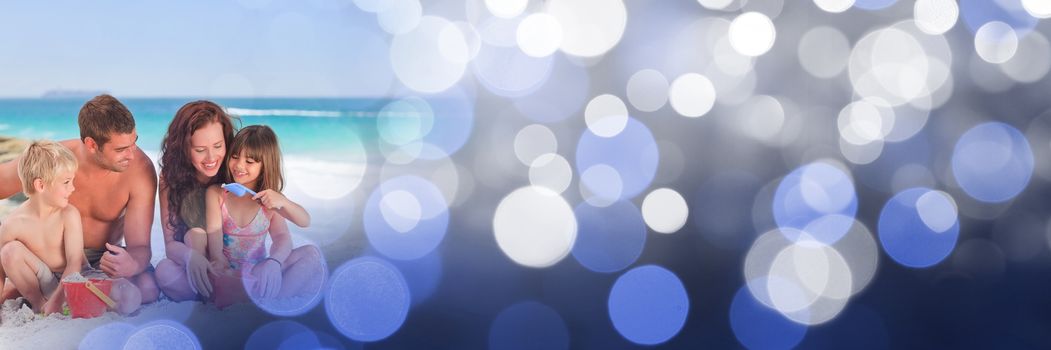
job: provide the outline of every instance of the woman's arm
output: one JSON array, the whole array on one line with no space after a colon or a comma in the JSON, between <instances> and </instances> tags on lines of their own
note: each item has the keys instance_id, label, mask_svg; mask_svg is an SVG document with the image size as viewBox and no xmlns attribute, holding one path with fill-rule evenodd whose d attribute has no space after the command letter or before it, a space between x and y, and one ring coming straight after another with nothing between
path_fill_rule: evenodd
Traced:
<instances>
[{"instance_id":1,"label":"woman's arm","mask_svg":"<svg viewBox=\"0 0 1051 350\"><path fill-rule=\"evenodd\" d=\"M205 230L207 234L207 246L209 259L213 262L219 261L224 268L228 263L223 254L222 208L220 204L221 192L222 190L219 185L212 185L207 190L205 198L206 206L206 224Z\"/></svg>"},{"instance_id":2,"label":"woman's arm","mask_svg":"<svg viewBox=\"0 0 1051 350\"><path fill-rule=\"evenodd\" d=\"M174 239L175 232L175 228L170 226L168 219L170 215L168 203L168 187L166 186L163 177L160 180L159 192L160 212L161 226L165 244L165 249L166 257L174 261L180 265L185 266L190 252L190 247L185 244Z\"/></svg>"}]
</instances>

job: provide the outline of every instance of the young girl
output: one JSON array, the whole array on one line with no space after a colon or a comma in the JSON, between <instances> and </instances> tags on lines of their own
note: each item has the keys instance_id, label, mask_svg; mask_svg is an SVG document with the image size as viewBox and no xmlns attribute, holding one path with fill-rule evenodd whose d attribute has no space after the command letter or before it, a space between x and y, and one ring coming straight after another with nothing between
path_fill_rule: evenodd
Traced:
<instances>
[{"instance_id":1,"label":"young girl","mask_svg":"<svg viewBox=\"0 0 1051 350\"><path fill-rule=\"evenodd\" d=\"M206 228L208 239L207 248L213 274L220 276L224 274L251 275L245 280L255 280L254 284L247 286L249 294L265 298L297 296L312 289L316 283L309 283L318 278L314 270L320 266L320 252L315 246L309 245L293 249L286 219L301 227L308 227L311 218L304 208L282 195L283 181L280 152L276 135L268 126L254 125L241 129L235 136L226 157L229 172L224 174L226 184L236 182L256 192L255 195L236 196L216 185L211 186L206 192ZM264 242L268 232L272 240L269 256L265 250Z\"/></svg>"}]
</instances>

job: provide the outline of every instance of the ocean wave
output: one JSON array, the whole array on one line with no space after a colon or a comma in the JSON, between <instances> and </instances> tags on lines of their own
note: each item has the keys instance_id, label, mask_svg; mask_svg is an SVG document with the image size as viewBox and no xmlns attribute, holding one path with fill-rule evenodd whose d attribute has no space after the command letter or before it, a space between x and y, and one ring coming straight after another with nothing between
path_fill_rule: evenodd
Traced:
<instances>
[{"instance_id":1,"label":"ocean wave","mask_svg":"<svg viewBox=\"0 0 1051 350\"><path fill-rule=\"evenodd\" d=\"M317 110L278 109L253 109L229 107L226 109L227 113L239 116L284 116L307 117L315 117L334 118L343 117L345 114L339 111ZM352 112L345 115L352 115L355 113Z\"/></svg>"}]
</instances>

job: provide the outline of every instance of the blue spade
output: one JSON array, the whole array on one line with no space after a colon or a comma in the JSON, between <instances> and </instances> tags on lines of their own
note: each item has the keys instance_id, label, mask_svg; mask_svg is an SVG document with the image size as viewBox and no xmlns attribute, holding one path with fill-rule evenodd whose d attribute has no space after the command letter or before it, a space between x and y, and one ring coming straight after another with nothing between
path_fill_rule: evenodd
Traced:
<instances>
[{"instance_id":1,"label":"blue spade","mask_svg":"<svg viewBox=\"0 0 1051 350\"><path fill-rule=\"evenodd\" d=\"M256 192L246 187L239 183L231 183L229 184L223 184L222 188L230 192L239 197L248 194L252 196L256 196Z\"/></svg>"}]
</instances>

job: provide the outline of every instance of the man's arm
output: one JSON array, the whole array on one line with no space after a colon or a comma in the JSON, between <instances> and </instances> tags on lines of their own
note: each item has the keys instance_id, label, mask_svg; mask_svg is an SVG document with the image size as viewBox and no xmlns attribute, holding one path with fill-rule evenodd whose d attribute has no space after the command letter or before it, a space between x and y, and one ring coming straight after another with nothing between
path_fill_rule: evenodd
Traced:
<instances>
[{"instance_id":1,"label":"man's arm","mask_svg":"<svg viewBox=\"0 0 1051 350\"><path fill-rule=\"evenodd\" d=\"M17 193L22 192L21 182L17 173L17 166L21 158L21 156L17 158L0 164L0 198L8 198Z\"/></svg>"},{"instance_id":2,"label":"man's arm","mask_svg":"<svg viewBox=\"0 0 1051 350\"><path fill-rule=\"evenodd\" d=\"M138 264L132 275L136 275L143 272L150 263L152 257L151 244L151 232L154 216L154 206L157 189L157 176L149 158L140 151L143 169L137 172L138 176L131 181L130 198L126 208L124 220L124 237L127 251Z\"/></svg>"}]
</instances>

